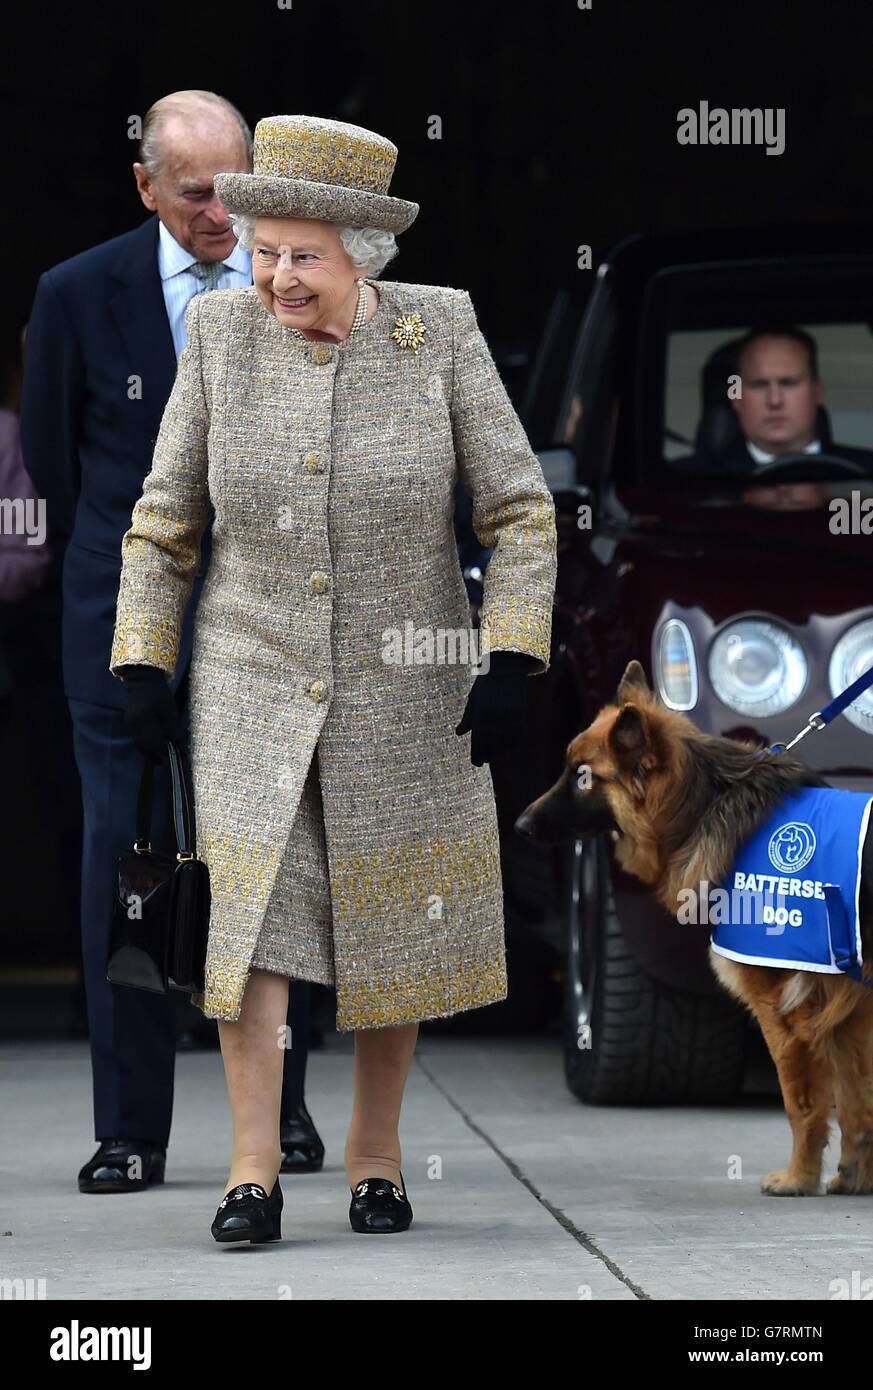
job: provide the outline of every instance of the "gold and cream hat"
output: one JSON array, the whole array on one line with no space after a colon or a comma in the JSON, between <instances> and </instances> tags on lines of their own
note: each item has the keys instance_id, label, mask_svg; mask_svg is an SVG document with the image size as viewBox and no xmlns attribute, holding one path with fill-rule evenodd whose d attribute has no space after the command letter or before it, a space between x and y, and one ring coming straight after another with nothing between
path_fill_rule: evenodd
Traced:
<instances>
[{"instance_id":1,"label":"gold and cream hat","mask_svg":"<svg viewBox=\"0 0 873 1390\"><path fill-rule=\"evenodd\" d=\"M265 217L291 217L310 218L400 233L413 224L420 205L387 194L397 158L397 146L381 135L353 124L306 115L270 116L258 122L254 130L253 173L218 173L213 180L216 193L230 212Z\"/></svg>"}]
</instances>

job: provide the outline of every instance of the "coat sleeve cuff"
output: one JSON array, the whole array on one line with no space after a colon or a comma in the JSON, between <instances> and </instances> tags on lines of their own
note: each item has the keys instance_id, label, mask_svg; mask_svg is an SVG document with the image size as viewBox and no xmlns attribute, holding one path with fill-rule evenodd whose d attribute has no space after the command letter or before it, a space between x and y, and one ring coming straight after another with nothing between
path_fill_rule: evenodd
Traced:
<instances>
[{"instance_id":1,"label":"coat sleeve cuff","mask_svg":"<svg viewBox=\"0 0 873 1390\"><path fill-rule=\"evenodd\" d=\"M121 680L120 668L132 665L146 665L161 669L171 680L174 674L180 640L180 629L172 620L140 618L128 614L116 627L112 648L109 668L112 675Z\"/></svg>"},{"instance_id":2,"label":"coat sleeve cuff","mask_svg":"<svg viewBox=\"0 0 873 1390\"><path fill-rule=\"evenodd\" d=\"M517 600L501 605L497 611L482 616L479 629L480 655L501 651L518 651L530 656L533 661L529 674L542 674L548 669L550 657L551 629L551 615L544 616L542 603Z\"/></svg>"}]
</instances>

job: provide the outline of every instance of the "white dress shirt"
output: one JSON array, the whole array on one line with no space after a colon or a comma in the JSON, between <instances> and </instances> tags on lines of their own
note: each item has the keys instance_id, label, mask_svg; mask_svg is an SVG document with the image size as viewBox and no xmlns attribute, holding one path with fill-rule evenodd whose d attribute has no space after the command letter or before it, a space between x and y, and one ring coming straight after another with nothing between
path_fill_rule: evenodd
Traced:
<instances>
[{"instance_id":1,"label":"white dress shirt","mask_svg":"<svg viewBox=\"0 0 873 1390\"><path fill-rule=\"evenodd\" d=\"M181 354L186 342L184 318L188 303L195 294L202 291L201 282L188 269L197 259L180 245L161 221L159 227L158 263L165 304L177 358ZM224 268L216 289L225 289L246 287L252 285L251 254L236 243L233 250L222 263Z\"/></svg>"},{"instance_id":2,"label":"white dress shirt","mask_svg":"<svg viewBox=\"0 0 873 1390\"><path fill-rule=\"evenodd\" d=\"M746 440L746 447L756 464L764 464L772 462L780 456L763 451L750 441ZM821 452L821 443L817 440L812 441L800 451L806 454L816 454Z\"/></svg>"}]
</instances>

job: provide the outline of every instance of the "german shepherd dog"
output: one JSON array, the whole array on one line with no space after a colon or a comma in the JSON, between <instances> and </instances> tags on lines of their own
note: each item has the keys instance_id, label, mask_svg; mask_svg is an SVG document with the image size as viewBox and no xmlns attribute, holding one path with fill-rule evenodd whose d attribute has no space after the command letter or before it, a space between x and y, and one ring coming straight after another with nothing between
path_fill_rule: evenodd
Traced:
<instances>
[{"instance_id":1,"label":"german shepherd dog","mask_svg":"<svg viewBox=\"0 0 873 1390\"><path fill-rule=\"evenodd\" d=\"M637 660L628 664L615 698L568 746L563 776L517 818L516 831L544 843L561 843L611 832L620 866L652 888L654 896L671 914L706 882L718 885L726 880L739 847L762 824L785 796L800 787L829 785L790 753L761 756L753 745L702 733L684 715L666 710L657 701ZM760 1188L765 1194L793 1196L818 1194L831 1107L835 1104L842 1139L838 1170L827 1186L829 1194L873 1193L873 990L845 976L741 963L710 951L711 964L720 982L748 1008L758 1022L774 1061L794 1141L787 1169L767 1173ZM873 979L873 834L868 833L863 847L860 910L864 977Z\"/></svg>"}]
</instances>

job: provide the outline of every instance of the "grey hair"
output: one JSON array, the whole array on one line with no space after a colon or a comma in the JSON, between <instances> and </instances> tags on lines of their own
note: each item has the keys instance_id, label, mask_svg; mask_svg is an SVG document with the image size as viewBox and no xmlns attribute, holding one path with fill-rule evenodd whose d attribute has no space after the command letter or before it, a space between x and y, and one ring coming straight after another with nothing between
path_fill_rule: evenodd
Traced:
<instances>
[{"instance_id":1,"label":"grey hair","mask_svg":"<svg viewBox=\"0 0 873 1390\"><path fill-rule=\"evenodd\" d=\"M191 89L172 93L156 101L145 114L139 148L139 160L152 181L159 176L162 168L162 137L164 128L169 118L178 117L194 125L199 117L221 115L236 123L243 139L248 167L252 164L253 140L251 131L241 112L222 96L206 90Z\"/></svg>"},{"instance_id":2,"label":"grey hair","mask_svg":"<svg viewBox=\"0 0 873 1390\"><path fill-rule=\"evenodd\" d=\"M364 266L369 277L375 279L399 251L394 234L377 228L359 228L336 223L342 244L354 264ZM230 212L229 216L235 234L241 246L248 251L253 251L256 220L255 215Z\"/></svg>"}]
</instances>

